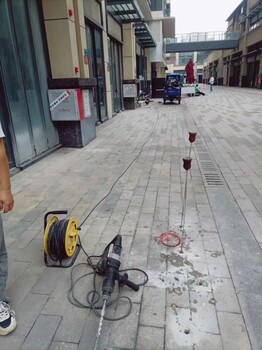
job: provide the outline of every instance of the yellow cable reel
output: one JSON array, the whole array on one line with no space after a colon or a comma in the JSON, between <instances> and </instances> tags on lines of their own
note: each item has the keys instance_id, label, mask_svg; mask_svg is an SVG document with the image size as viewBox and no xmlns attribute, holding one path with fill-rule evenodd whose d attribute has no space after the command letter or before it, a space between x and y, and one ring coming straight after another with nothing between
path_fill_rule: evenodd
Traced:
<instances>
[{"instance_id":1,"label":"yellow cable reel","mask_svg":"<svg viewBox=\"0 0 262 350\"><path fill-rule=\"evenodd\" d=\"M71 257L74 253L78 240L78 228L77 230L78 225L77 221L75 217L71 217L67 225L67 227L65 237L65 251L68 257Z\"/></svg>"},{"instance_id":2,"label":"yellow cable reel","mask_svg":"<svg viewBox=\"0 0 262 350\"><path fill-rule=\"evenodd\" d=\"M48 248L48 237L49 231L54 222L57 222L58 220L57 216L52 216L50 220L47 223L45 227L44 236L44 251L46 255L49 255Z\"/></svg>"},{"instance_id":3,"label":"yellow cable reel","mask_svg":"<svg viewBox=\"0 0 262 350\"><path fill-rule=\"evenodd\" d=\"M78 225L77 221L75 217L71 217L68 222L66 228L65 232L64 247L65 253L68 258L72 257L75 251L78 240L78 228L77 230ZM48 222L46 224L44 234L44 251L46 255L49 255L48 248L48 238L49 232L52 226L55 222L58 222L58 217L56 216L52 216Z\"/></svg>"}]
</instances>

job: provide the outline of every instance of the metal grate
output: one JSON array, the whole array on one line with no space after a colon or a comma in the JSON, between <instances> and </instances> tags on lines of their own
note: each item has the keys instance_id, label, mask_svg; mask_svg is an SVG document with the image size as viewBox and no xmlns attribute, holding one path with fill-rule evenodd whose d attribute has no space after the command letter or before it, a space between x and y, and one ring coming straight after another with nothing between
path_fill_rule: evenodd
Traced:
<instances>
[{"instance_id":1,"label":"metal grate","mask_svg":"<svg viewBox=\"0 0 262 350\"><path fill-rule=\"evenodd\" d=\"M204 173L203 176L204 176L206 185L211 186L219 186L224 185L224 183L221 178L219 174L217 173Z\"/></svg>"},{"instance_id":2,"label":"metal grate","mask_svg":"<svg viewBox=\"0 0 262 350\"><path fill-rule=\"evenodd\" d=\"M211 155L210 154L201 139L196 140L198 141L195 147L195 152L199 166L200 170L205 186L224 186L224 182L220 172L213 160Z\"/></svg>"}]
</instances>

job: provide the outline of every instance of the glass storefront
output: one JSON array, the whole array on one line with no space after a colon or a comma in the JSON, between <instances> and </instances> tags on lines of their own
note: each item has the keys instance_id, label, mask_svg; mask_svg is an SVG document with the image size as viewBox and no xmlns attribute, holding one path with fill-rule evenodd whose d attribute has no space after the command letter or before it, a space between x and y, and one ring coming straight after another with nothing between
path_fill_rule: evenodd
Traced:
<instances>
[{"instance_id":1,"label":"glass storefront","mask_svg":"<svg viewBox=\"0 0 262 350\"><path fill-rule=\"evenodd\" d=\"M122 108L122 100L123 100L121 83L122 71L121 50L121 46L116 42L110 39L109 44L109 56L110 78L111 91L112 101L112 106L113 114L115 114L119 112Z\"/></svg>"},{"instance_id":2,"label":"glass storefront","mask_svg":"<svg viewBox=\"0 0 262 350\"><path fill-rule=\"evenodd\" d=\"M96 123L103 122L108 119L106 105L106 91L105 87L104 64L103 50L102 39L102 34L100 29L96 28L90 24L86 24L87 49L89 65L89 71L90 77L96 78L97 82L94 93L94 103L96 111Z\"/></svg>"},{"instance_id":3,"label":"glass storefront","mask_svg":"<svg viewBox=\"0 0 262 350\"><path fill-rule=\"evenodd\" d=\"M49 110L49 105L47 95L47 72L42 38L40 24L39 3L34 0L21 1L19 0L0 0L0 42L1 82L3 94L5 100L0 107L6 116L1 118L3 124L3 128L7 131L7 135L9 146L9 156L11 159L14 152L15 165L20 166L41 154L58 143L58 138L57 133L51 121ZM10 143L9 135L13 135Z\"/></svg>"}]
</instances>

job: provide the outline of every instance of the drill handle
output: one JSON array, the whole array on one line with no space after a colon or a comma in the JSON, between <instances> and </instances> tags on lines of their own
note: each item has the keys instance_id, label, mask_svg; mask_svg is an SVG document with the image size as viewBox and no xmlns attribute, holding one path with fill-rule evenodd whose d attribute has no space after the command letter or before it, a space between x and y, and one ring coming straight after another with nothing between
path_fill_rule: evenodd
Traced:
<instances>
[{"instance_id":1,"label":"drill handle","mask_svg":"<svg viewBox=\"0 0 262 350\"><path fill-rule=\"evenodd\" d=\"M127 279L126 284L127 286L135 291L138 291L139 289L139 285L136 284L128 280Z\"/></svg>"},{"instance_id":2,"label":"drill handle","mask_svg":"<svg viewBox=\"0 0 262 350\"><path fill-rule=\"evenodd\" d=\"M123 287L125 285L134 290L134 291L138 291L139 289L139 285L132 282L128 280L128 276L126 273L123 275L119 275L119 283L120 287Z\"/></svg>"}]
</instances>

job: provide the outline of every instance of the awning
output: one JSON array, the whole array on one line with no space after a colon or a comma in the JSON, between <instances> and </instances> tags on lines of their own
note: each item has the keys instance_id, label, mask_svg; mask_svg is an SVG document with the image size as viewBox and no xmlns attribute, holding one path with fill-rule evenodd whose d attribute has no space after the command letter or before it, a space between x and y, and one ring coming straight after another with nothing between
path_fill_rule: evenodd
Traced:
<instances>
[{"instance_id":1,"label":"awning","mask_svg":"<svg viewBox=\"0 0 262 350\"><path fill-rule=\"evenodd\" d=\"M140 21L144 19L143 15L138 4L136 0L107 0L107 11L115 18L120 22L123 23L127 23Z\"/></svg>"},{"instance_id":2,"label":"awning","mask_svg":"<svg viewBox=\"0 0 262 350\"><path fill-rule=\"evenodd\" d=\"M135 35L137 40L140 45L144 48L156 47L155 41L154 40L149 29L148 25L144 22L138 22L140 23L135 23Z\"/></svg>"}]
</instances>

